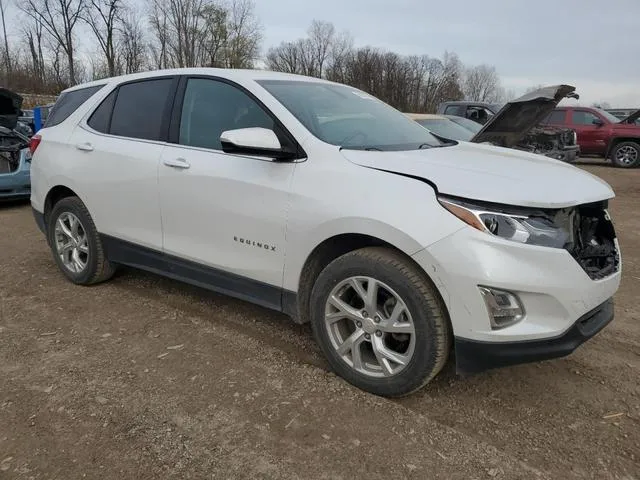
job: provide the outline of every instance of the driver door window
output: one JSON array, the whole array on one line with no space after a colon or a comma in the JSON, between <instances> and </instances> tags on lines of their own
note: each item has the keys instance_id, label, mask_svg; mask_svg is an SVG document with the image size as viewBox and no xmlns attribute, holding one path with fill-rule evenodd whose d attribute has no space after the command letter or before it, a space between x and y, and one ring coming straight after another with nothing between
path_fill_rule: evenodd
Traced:
<instances>
[{"instance_id":1,"label":"driver door window","mask_svg":"<svg viewBox=\"0 0 640 480\"><path fill-rule=\"evenodd\" d=\"M185 92L175 109L183 116L173 121L172 142L163 151L158 175L164 252L181 260L175 266L175 272L188 278L200 278L203 283L224 289L244 292L260 304L280 308L286 241L285 237L287 213L290 203L290 186L297 162L275 162L268 158L229 154L222 151L220 137L223 131L243 128L260 127L273 129L278 120L240 87L211 78L187 78Z\"/></svg>"},{"instance_id":2,"label":"driver door window","mask_svg":"<svg viewBox=\"0 0 640 480\"><path fill-rule=\"evenodd\" d=\"M572 111L572 124L577 125L585 125L592 126L594 125L593 120L599 120L598 116L590 112L577 110Z\"/></svg>"},{"instance_id":3,"label":"driver door window","mask_svg":"<svg viewBox=\"0 0 640 480\"><path fill-rule=\"evenodd\" d=\"M254 127L262 127L274 130L274 121L254 100L241 90L225 82L210 79L196 78L190 78L187 83L184 96L179 133L179 144L184 145L205 148L216 150L222 150L220 139L221 134L227 130Z\"/></svg>"}]
</instances>

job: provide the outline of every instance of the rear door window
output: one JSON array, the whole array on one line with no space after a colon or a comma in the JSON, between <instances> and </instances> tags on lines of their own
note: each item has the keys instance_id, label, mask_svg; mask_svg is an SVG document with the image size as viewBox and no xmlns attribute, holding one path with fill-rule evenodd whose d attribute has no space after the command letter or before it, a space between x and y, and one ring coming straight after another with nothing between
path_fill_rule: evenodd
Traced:
<instances>
[{"instance_id":1,"label":"rear door window","mask_svg":"<svg viewBox=\"0 0 640 480\"><path fill-rule=\"evenodd\" d=\"M117 92L109 129L109 134L125 137L150 140L161 140L165 136L162 130L165 122L169 97L173 92L173 78L162 78L140 81L121 85Z\"/></svg>"},{"instance_id":2,"label":"rear door window","mask_svg":"<svg viewBox=\"0 0 640 480\"><path fill-rule=\"evenodd\" d=\"M62 93L59 97L48 115L45 122L44 127L51 127L59 124L65 120L78 109L81 105L102 88L105 86L102 84Z\"/></svg>"}]
</instances>

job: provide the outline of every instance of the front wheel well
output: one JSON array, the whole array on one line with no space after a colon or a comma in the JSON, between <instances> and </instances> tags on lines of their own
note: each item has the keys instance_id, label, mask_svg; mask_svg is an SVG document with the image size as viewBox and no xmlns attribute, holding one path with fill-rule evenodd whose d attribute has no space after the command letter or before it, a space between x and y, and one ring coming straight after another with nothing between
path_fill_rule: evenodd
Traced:
<instances>
[{"instance_id":1,"label":"front wheel well","mask_svg":"<svg viewBox=\"0 0 640 480\"><path fill-rule=\"evenodd\" d=\"M298 284L296 318L297 323L306 323L310 321L310 305L311 293L317 278L327 265L337 258L348 253L362 248L373 247L384 247L402 254L408 262L415 262L400 249L385 241L375 237L363 234L348 233L336 235L325 240L315 247L305 262L301 272ZM431 280L425 272L426 277Z\"/></svg>"}]
</instances>

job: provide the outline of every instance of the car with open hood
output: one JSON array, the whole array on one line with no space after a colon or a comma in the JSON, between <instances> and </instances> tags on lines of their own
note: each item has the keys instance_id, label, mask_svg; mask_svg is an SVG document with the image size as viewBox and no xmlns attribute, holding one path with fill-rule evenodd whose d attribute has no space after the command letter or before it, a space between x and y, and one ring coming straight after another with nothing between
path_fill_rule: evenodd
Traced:
<instances>
[{"instance_id":1,"label":"car with open hood","mask_svg":"<svg viewBox=\"0 0 640 480\"><path fill-rule=\"evenodd\" d=\"M30 198L30 165L31 155L28 147L30 142L29 136L30 130L26 125L22 124L18 121L23 97L7 89L0 88L0 200Z\"/></svg>"},{"instance_id":2,"label":"car with open hood","mask_svg":"<svg viewBox=\"0 0 640 480\"><path fill-rule=\"evenodd\" d=\"M469 141L477 143L490 142L499 146L524 150L567 162L575 162L580 152L576 132L570 128L539 124L564 98L580 98L572 85L555 85L537 89L503 105L482 102L460 101L443 102L438 108L438 115L455 116L473 121L480 127Z\"/></svg>"},{"instance_id":3,"label":"car with open hood","mask_svg":"<svg viewBox=\"0 0 640 480\"><path fill-rule=\"evenodd\" d=\"M615 194L605 181L572 165L529 152L490 144L517 141L517 123L486 133L489 143L443 141L402 113L362 90L321 79L259 70L190 68L148 72L104 79L64 90L46 125L32 139L33 162L31 202L35 219L62 275L75 284L86 285L107 281L121 264L147 270L283 312L298 323L309 323L318 345L333 370L355 386L378 395L401 396L419 389L439 373L449 358L455 358L457 372L468 373L567 355L607 326L613 319L613 299L621 277L621 255L608 204Z\"/></svg>"},{"instance_id":4,"label":"car with open hood","mask_svg":"<svg viewBox=\"0 0 640 480\"><path fill-rule=\"evenodd\" d=\"M571 128L577 132L577 141L580 146L581 152L585 154L602 156L619 168L635 168L640 166L640 126L637 122L640 118L640 109L632 112L625 117L619 118L601 108L576 106L565 106L554 109L541 121L544 126L550 128Z\"/></svg>"}]
</instances>

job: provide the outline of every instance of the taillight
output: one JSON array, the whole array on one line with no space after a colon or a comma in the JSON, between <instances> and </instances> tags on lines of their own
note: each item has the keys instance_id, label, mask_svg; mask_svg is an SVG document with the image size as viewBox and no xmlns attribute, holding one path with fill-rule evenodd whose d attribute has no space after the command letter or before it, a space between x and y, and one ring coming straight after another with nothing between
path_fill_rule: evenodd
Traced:
<instances>
[{"instance_id":1,"label":"taillight","mask_svg":"<svg viewBox=\"0 0 640 480\"><path fill-rule=\"evenodd\" d=\"M41 141L41 136L37 134L31 137L29 145L29 149L32 155L33 155L39 145Z\"/></svg>"}]
</instances>

